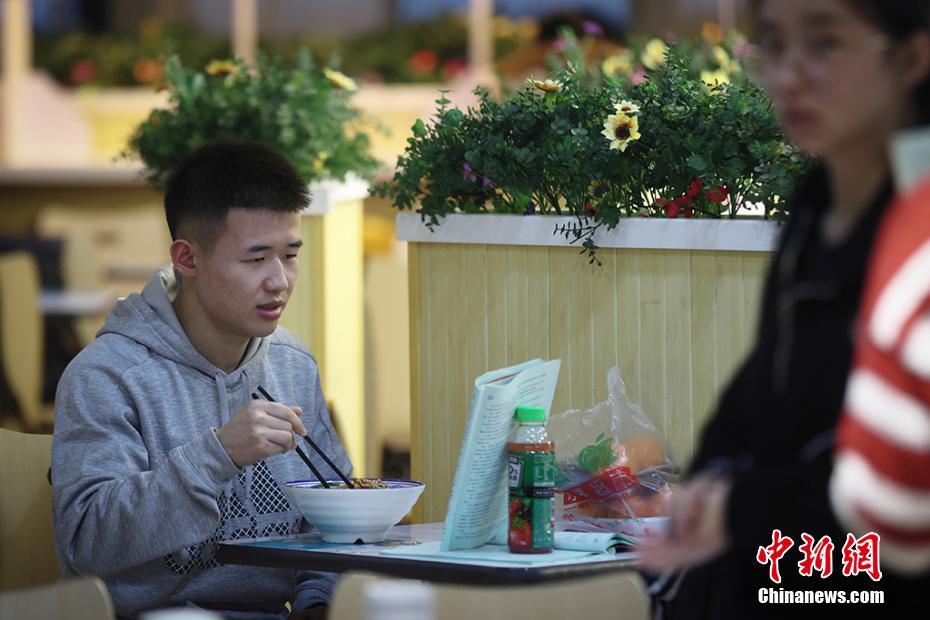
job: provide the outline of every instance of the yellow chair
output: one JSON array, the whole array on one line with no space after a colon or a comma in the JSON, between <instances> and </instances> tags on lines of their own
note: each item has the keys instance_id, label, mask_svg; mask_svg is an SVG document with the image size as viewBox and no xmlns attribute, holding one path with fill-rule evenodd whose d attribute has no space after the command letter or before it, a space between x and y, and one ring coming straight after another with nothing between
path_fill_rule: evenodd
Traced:
<instances>
[{"instance_id":1,"label":"yellow chair","mask_svg":"<svg viewBox=\"0 0 930 620\"><path fill-rule=\"evenodd\" d=\"M112 620L115 616L111 599L103 582L97 577L83 577L33 589L0 593L0 618L23 620L44 620L52 618L67 618L71 620Z\"/></svg>"},{"instance_id":2,"label":"yellow chair","mask_svg":"<svg viewBox=\"0 0 930 620\"><path fill-rule=\"evenodd\" d=\"M0 255L0 367L18 405L19 417L18 423L4 423L8 426L18 426L31 431L50 430L53 420L53 412L42 404L42 391L44 352L44 326L39 304L40 282L37 264L29 253L18 251ZM9 415L11 411L0 411L0 414Z\"/></svg>"},{"instance_id":3,"label":"yellow chair","mask_svg":"<svg viewBox=\"0 0 930 620\"><path fill-rule=\"evenodd\" d=\"M27 434L0 428L0 591L28 588L50 583L58 580L59 572L53 541L51 487L47 477L50 466L52 435ZM4 618L14 618L19 616L0 614Z\"/></svg>"},{"instance_id":4,"label":"yellow chair","mask_svg":"<svg viewBox=\"0 0 930 620\"><path fill-rule=\"evenodd\" d=\"M479 618L483 620L541 620L548 619L609 617L615 620L647 620L649 616L649 600L643 580L634 570L594 577L526 586L466 586L439 584L433 586L435 594L435 617L444 620L461 620ZM330 607L330 620L364 620L364 585L383 577L362 573L347 573L337 584Z\"/></svg>"}]
</instances>

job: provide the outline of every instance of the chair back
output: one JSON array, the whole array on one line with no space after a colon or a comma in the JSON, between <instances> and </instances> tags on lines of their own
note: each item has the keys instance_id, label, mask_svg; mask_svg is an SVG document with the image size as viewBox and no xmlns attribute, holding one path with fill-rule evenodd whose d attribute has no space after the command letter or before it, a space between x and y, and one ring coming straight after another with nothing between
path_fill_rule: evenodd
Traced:
<instances>
[{"instance_id":1,"label":"chair back","mask_svg":"<svg viewBox=\"0 0 930 620\"><path fill-rule=\"evenodd\" d=\"M52 435L27 434L0 428L0 591L33 587L56 581L60 575L53 541L51 487L47 477L51 460ZM4 618L17 616L0 614Z\"/></svg>"},{"instance_id":2,"label":"chair back","mask_svg":"<svg viewBox=\"0 0 930 620\"><path fill-rule=\"evenodd\" d=\"M43 424L42 407L42 392L44 349L44 327L39 305L40 279L37 265L34 258L27 252L17 251L0 255L0 366L12 394L16 398L20 415L26 428L38 428Z\"/></svg>"},{"instance_id":3,"label":"chair back","mask_svg":"<svg viewBox=\"0 0 930 620\"><path fill-rule=\"evenodd\" d=\"M111 599L103 581L95 577L84 577L71 580L63 581L37 588L0 593L0 617L21 620L45 620L51 618L67 618L71 620L112 620L115 616Z\"/></svg>"},{"instance_id":4,"label":"chair back","mask_svg":"<svg viewBox=\"0 0 930 620\"><path fill-rule=\"evenodd\" d=\"M608 617L614 620L649 620L649 599L643 579L637 572L631 570L593 577L525 586L472 586L435 584L435 617L444 620L461 620L479 618L483 620L531 620ZM364 585L383 577L362 573L348 573L337 582L330 608L330 620L364 620Z\"/></svg>"}]
</instances>

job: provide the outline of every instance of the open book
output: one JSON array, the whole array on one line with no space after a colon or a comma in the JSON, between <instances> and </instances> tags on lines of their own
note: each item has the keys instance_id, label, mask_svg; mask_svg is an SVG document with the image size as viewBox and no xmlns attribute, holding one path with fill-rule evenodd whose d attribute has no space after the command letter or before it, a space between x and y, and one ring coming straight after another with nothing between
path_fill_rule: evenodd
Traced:
<instances>
[{"instance_id":1,"label":"open book","mask_svg":"<svg viewBox=\"0 0 930 620\"><path fill-rule=\"evenodd\" d=\"M547 361L535 359L518 365L486 373L475 380L469 413L449 500L440 550L446 551L478 548L492 541L506 543L507 525L506 445L508 434L514 421L514 411L519 406L535 406L550 409L560 366L560 360Z\"/></svg>"},{"instance_id":2,"label":"open book","mask_svg":"<svg viewBox=\"0 0 930 620\"><path fill-rule=\"evenodd\" d=\"M609 532L588 532L556 531L554 535L554 544L556 549L565 549L579 551L604 552L613 550L633 548L640 543L634 538L624 534Z\"/></svg>"},{"instance_id":3,"label":"open book","mask_svg":"<svg viewBox=\"0 0 930 620\"><path fill-rule=\"evenodd\" d=\"M449 551L440 549L441 542L428 542L410 546L401 546L388 548L381 551L381 555L460 563L491 565L504 565L520 567L542 566L583 561L609 553L611 558L628 559L635 557L631 550L637 544L635 540L622 534L610 533L577 532L557 531L555 535L555 547L552 553L536 554L515 554L510 552L506 544L487 544L474 548Z\"/></svg>"}]
</instances>

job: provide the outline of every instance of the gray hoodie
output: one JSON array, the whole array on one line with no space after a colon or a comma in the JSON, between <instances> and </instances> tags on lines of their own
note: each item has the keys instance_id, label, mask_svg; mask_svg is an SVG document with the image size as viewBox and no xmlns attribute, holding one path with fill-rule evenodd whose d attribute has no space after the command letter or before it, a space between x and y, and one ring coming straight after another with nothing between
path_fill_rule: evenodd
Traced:
<instances>
[{"instance_id":1,"label":"gray hoodie","mask_svg":"<svg viewBox=\"0 0 930 620\"><path fill-rule=\"evenodd\" d=\"M313 477L306 466L294 452L271 457L240 470L219 442L214 432L247 402L259 383L279 402L303 407L303 422L316 443L342 468L352 468L329 419L314 358L292 334L279 327L271 336L253 340L240 366L230 374L218 369L195 350L177 320L171 302L175 289L173 271L165 268L154 275L143 291L118 302L96 339L71 362L58 385L52 463L54 529L59 562L64 575L91 574L105 579L119 615L134 615L143 610L191 602L219 609L280 610L284 601L293 599L295 610L328 600L334 578L329 574L218 564L214 556L217 541L297 533L305 524L279 488L284 481ZM311 457L324 476L333 473L311 449Z\"/></svg>"}]
</instances>

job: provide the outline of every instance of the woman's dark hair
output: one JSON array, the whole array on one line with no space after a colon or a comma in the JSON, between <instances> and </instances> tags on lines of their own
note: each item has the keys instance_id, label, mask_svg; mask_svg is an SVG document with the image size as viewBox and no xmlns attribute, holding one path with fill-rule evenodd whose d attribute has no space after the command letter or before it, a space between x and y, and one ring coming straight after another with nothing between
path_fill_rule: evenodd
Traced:
<instances>
[{"instance_id":1,"label":"woman's dark hair","mask_svg":"<svg viewBox=\"0 0 930 620\"><path fill-rule=\"evenodd\" d=\"M922 32L930 34L930 3L925 0L843 0L850 8L879 29L893 41L902 41L915 34ZM930 75L928 75L916 90L914 103L920 124L930 123ZM763 0L756 0L751 4L757 13Z\"/></svg>"},{"instance_id":2,"label":"woman's dark hair","mask_svg":"<svg viewBox=\"0 0 930 620\"><path fill-rule=\"evenodd\" d=\"M930 34L930 3L925 0L845 0L852 8L870 22L874 24L894 41L902 41L915 34L922 32ZM930 123L930 76L929 74L919 86L915 93L916 112L921 124Z\"/></svg>"},{"instance_id":3,"label":"woman's dark hair","mask_svg":"<svg viewBox=\"0 0 930 620\"><path fill-rule=\"evenodd\" d=\"M183 236L190 237L209 248L225 229L229 208L264 209L297 213L309 205L308 185L290 162L271 147L253 142L223 140L210 143L197 149L178 165L168 181L164 202L167 222L173 240Z\"/></svg>"}]
</instances>

